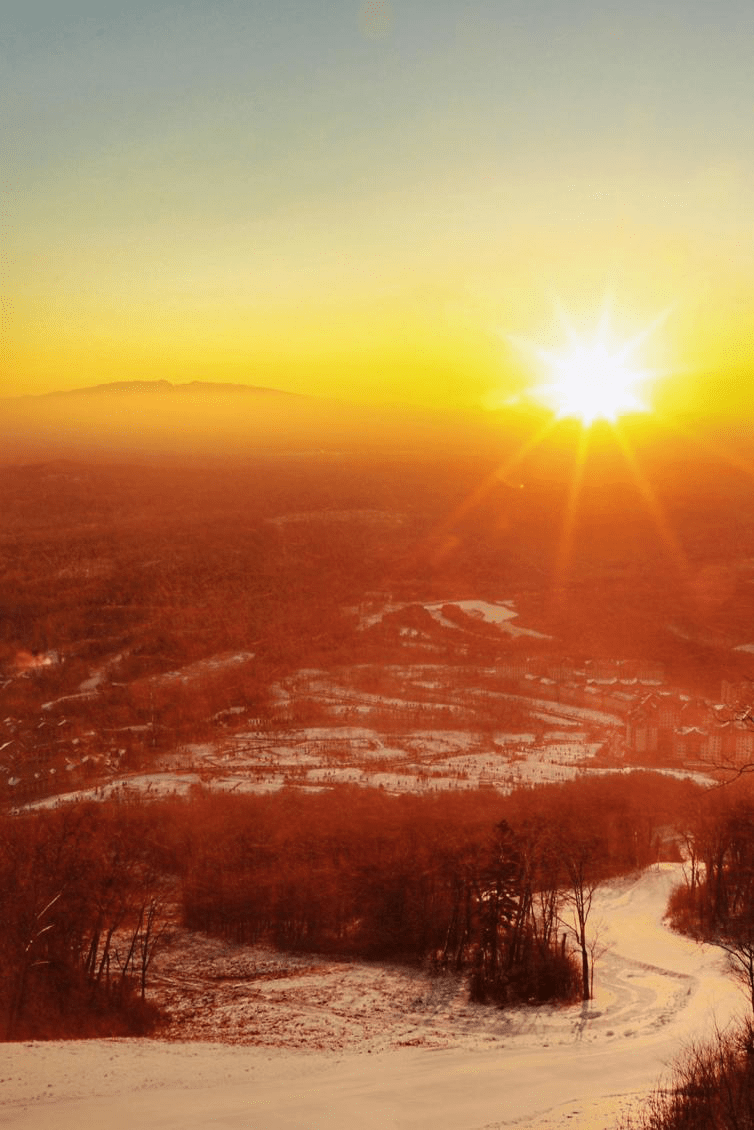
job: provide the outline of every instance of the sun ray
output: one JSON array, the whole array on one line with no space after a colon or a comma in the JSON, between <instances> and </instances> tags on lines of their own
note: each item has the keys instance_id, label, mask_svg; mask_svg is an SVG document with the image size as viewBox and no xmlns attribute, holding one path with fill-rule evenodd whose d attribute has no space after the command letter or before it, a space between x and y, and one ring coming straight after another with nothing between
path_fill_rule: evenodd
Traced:
<instances>
[{"instance_id":1,"label":"sun ray","mask_svg":"<svg viewBox=\"0 0 754 1130\"><path fill-rule=\"evenodd\" d=\"M570 317L561 302L559 298L555 297L553 302L557 318L568 339L569 344L573 345L577 345L580 339Z\"/></svg>"},{"instance_id":2,"label":"sun ray","mask_svg":"<svg viewBox=\"0 0 754 1130\"><path fill-rule=\"evenodd\" d=\"M424 553L429 553L434 561L441 560L455 543L451 540L453 528L467 515L480 505L496 485L507 480L510 475L520 464L527 454L539 447L557 425L557 419L553 416L543 424L510 455L507 460L486 476L434 529L423 541Z\"/></svg>"},{"instance_id":3,"label":"sun ray","mask_svg":"<svg viewBox=\"0 0 754 1130\"><path fill-rule=\"evenodd\" d=\"M635 334L633 338L626 341L616 355L619 360L627 359L635 353L645 341L649 338L666 322L673 310L673 306L668 306L655 317L650 323ZM658 375L658 370L648 370L649 375Z\"/></svg>"},{"instance_id":4,"label":"sun ray","mask_svg":"<svg viewBox=\"0 0 754 1130\"><path fill-rule=\"evenodd\" d=\"M689 570L688 560L682 547L675 536L658 499L648 480L641 469L635 455L626 438L621 432L619 427L615 426L612 430L634 481L634 484L639 492L664 546L679 575L684 582L688 580Z\"/></svg>"},{"instance_id":5,"label":"sun ray","mask_svg":"<svg viewBox=\"0 0 754 1130\"><path fill-rule=\"evenodd\" d=\"M487 476L451 513L445 520L440 528L449 529L483 501L495 485L506 480L511 473L521 462L528 453L540 445L557 424L556 419L549 419L535 432L502 464Z\"/></svg>"},{"instance_id":6,"label":"sun ray","mask_svg":"<svg viewBox=\"0 0 754 1130\"><path fill-rule=\"evenodd\" d=\"M686 556L665 515L662 506L619 425L619 416L649 411L639 394L638 386L658 374L662 371L634 366L634 358L643 345L666 321L673 309L669 305L631 337L616 344L613 334L613 301L607 292L589 338L583 336L559 301L555 298L555 311L568 343L562 350L546 348L527 339L508 334L506 339L548 370L551 380L532 389L535 398L549 405L552 413L547 422L523 443L504 463L488 476L438 525L431 539L444 556L440 543L454 545L453 529L462 518L481 503L496 483L504 481L529 452L540 445L564 418L576 418L580 423L553 563L553 592L561 590L572 559L575 533L590 448L590 426L599 419L608 423L635 487L678 576L686 580L690 572Z\"/></svg>"},{"instance_id":7,"label":"sun ray","mask_svg":"<svg viewBox=\"0 0 754 1130\"><path fill-rule=\"evenodd\" d=\"M570 561L578 503L583 482L589 444L589 430L580 428L574 460L573 472L571 477L555 560L553 576L554 580L554 588L556 592L561 588Z\"/></svg>"},{"instance_id":8,"label":"sun ray","mask_svg":"<svg viewBox=\"0 0 754 1130\"><path fill-rule=\"evenodd\" d=\"M596 339L601 345L606 346L609 340L611 321L611 302L609 296L606 294L603 299L603 304L595 335Z\"/></svg>"},{"instance_id":9,"label":"sun ray","mask_svg":"<svg viewBox=\"0 0 754 1130\"><path fill-rule=\"evenodd\" d=\"M754 462L746 459L725 447L703 438L690 427L675 419L671 420L658 415L659 422L667 429L676 435L688 440L695 444L705 453L754 479Z\"/></svg>"}]
</instances>

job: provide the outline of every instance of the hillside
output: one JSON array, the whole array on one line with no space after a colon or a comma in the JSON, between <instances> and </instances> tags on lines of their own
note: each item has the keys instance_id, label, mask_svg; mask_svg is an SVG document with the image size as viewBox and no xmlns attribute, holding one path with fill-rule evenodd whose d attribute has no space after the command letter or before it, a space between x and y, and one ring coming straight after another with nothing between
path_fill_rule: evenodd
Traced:
<instances>
[{"instance_id":1,"label":"hillside","mask_svg":"<svg viewBox=\"0 0 754 1130\"><path fill-rule=\"evenodd\" d=\"M661 923L669 890L679 876L676 864L601 888L594 907L606 951L597 964L595 999L586 1006L499 1011L480 1009L423 975L377 966L330 964L320 958L294 959L272 968L268 954L228 946L212 953L217 982L203 980L210 952L197 948L193 965L184 951L179 969L161 966L166 990L172 978L194 982L198 973L214 1022L221 1025L229 1043L121 1041L6 1046L1 1111L8 1130L73 1130L82 1125L106 1125L125 1130L135 1122L185 1130L221 1123L230 1128L253 1125L276 1130L315 1125L334 1130L353 1126L463 1130L504 1125L526 1130L571 1126L587 1130L612 1130L619 1113L639 1104L685 1041L702 1039L743 1008L743 994L723 973L720 953L670 933ZM181 1033L208 1039L206 1000L195 996L194 1018ZM256 979L240 972L249 960L258 962Z\"/></svg>"},{"instance_id":2,"label":"hillside","mask_svg":"<svg viewBox=\"0 0 754 1130\"><path fill-rule=\"evenodd\" d=\"M623 720L626 709L597 703L600 680L620 678L627 696L646 693L658 676L666 689L719 703L722 679L745 681L753 672L748 625L754 616L754 522L744 521L751 502L745 477L732 469L712 484L706 466L681 468L666 489L664 513L674 549L629 483L614 483L609 496L622 504L608 511L594 485L586 486L567 530L564 521L567 487L533 474L521 483L501 478L482 456L314 453L268 455L201 466L50 460L0 469L3 530L0 536L0 664L2 708L0 779L12 796L33 799L125 770L148 770L190 744L224 741L231 732L342 725L371 727L389 749L391 731L470 730L482 754L488 732L539 732L515 696L556 700L569 681L580 708L592 707ZM585 742L604 741L606 732L582 735Z\"/></svg>"}]
</instances>

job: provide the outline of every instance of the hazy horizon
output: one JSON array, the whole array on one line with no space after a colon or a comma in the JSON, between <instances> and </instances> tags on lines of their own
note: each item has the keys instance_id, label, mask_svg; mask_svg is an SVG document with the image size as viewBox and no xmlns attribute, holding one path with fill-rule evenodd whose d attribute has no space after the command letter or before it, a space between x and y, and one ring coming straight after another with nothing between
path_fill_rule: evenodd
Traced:
<instances>
[{"instance_id":1,"label":"hazy horizon","mask_svg":"<svg viewBox=\"0 0 754 1130\"><path fill-rule=\"evenodd\" d=\"M1 393L13 397L139 378L244 382L357 403L469 409L526 395L543 369L517 343L558 351L569 338L559 306L580 338L593 334L606 294L612 305L611 340L616 348L665 316L636 352L635 363L656 372L647 394L651 409L703 416L714 403L732 413L749 403L751 377L754 155L750 143L750 46L754 15L744 2L637 4L628 12L590 0L532 4L329 0L315 9L297 0L274 5L233 0L116 4L34 0L7 6L0 92L6 105Z\"/></svg>"}]
</instances>

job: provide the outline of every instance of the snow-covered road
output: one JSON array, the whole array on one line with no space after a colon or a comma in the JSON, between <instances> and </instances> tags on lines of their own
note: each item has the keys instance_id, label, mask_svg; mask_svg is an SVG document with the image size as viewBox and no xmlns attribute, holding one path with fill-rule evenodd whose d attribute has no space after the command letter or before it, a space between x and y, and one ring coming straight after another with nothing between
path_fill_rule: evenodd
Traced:
<instances>
[{"instance_id":1,"label":"snow-covered road","mask_svg":"<svg viewBox=\"0 0 754 1130\"><path fill-rule=\"evenodd\" d=\"M436 1130L496 1130L503 1127L537 1130L566 1126L580 1130L604 1130L615 1125L616 1114L650 1090L686 1041L700 1039L746 1010L742 990L726 975L721 953L672 934L661 924L669 890L679 878L679 866L667 864L599 890L591 917L605 951L598 960L594 999L588 1006L519 1010L509 1014L504 1034L469 1042L467 1030L447 1047L400 1047L374 1054L365 1048L325 1053L208 1044L125 1040L4 1045L0 1053L0 1125L17 1130L77 1130L88 1128L170 1130L353 1130L432 1128Z\"/></svg>"}]
</instances>

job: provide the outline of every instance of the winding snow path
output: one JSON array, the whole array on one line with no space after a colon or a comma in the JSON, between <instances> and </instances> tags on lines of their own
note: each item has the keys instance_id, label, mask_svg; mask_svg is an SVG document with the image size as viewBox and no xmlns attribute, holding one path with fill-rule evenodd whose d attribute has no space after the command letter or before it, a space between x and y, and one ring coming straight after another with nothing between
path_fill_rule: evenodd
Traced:
<instances>
[{"instance_id":1,"label":"winding snow path","mask_svg":"<svg viewBox=\"0 0 754 1130\"><path fill-rule=\"evenodd\" d=\"M470 1044L466 1032L449 1048L406 1047L370 1055L366 1050L319 1054L211 1044L124 1040L4 1045L0 1051L0 1125L16 1130L78 1130L86 1128L169 1130L371 1130L432 1128L436 1130L501 1130L505 1126L540 1130L566 1126L580 1130L604 1130L614 1126L617 1113L651 1090L685 1042L701 1039L745 1011L744 994L726 974L722 953L670 933L661 922L670 888L680 879L679 866L667 864L598 891L592 915L600 946L608 947L598 961L594 1000L588 1006L513 1011L504 1037Z\"/></svg>"}]
</instances>

